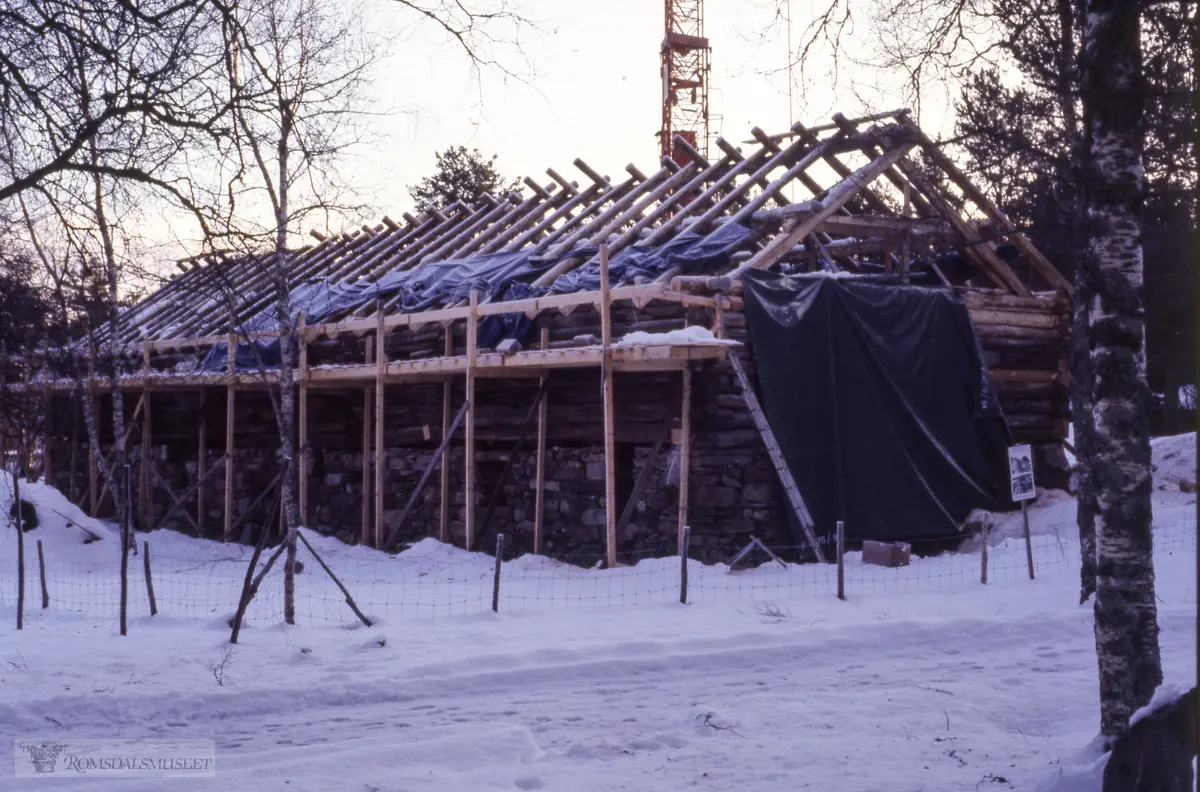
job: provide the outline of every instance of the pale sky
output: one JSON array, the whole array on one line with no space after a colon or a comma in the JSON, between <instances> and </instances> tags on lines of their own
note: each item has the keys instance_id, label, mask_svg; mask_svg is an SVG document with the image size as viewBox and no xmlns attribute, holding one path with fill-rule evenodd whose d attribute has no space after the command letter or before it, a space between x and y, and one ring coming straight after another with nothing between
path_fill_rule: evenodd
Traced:
<instances>
[{"instance_id":1,"label":"pale sky","mask_svg":"<svg viewBox=\"0 0 1200 792\"><path fill-rule=\"evenodd\" d=\"M348 182L372 197L371 204L396 217L413 205L405 187L433 171L435 152L457 144L479 148L484 155L499 154L498 167L508 177L528 175L545 184L547 166L576 181L585 178L570 164L577 156L615 181L624 177L624 166L631 162L648 174L657 169L660 108L659 46L663 35L663 0L517 0L525 14L542 22L542 32L529 32L525 46L537 64L531 85L485 73L481 85L473 83L466 59L430 26L411 28L412 13L384 0L368 0L367 13L377 13L381 29L399 31L399 39L390 47L377 82L380 104L392 111L369 122L375 141L363 147L345 172ZM760 43L756 39L775 17L774 0L707 0L706 33L713 47L710 98L713 130L738 145L756 124L771 134L789 127L786 66L788 49L782 24L774 37ZM878 77L860 67L851 74L844 66L835 87L832 58L820 57L807 73L803 93L796 87L794 118L809 124L824 123L836 111L853 114L903 106L900 92L863 88ZM792 0L794 40L820 0ZM926 103L922 122L934 136L943 131L945 112Z\"/></svg>"}]
</instances>

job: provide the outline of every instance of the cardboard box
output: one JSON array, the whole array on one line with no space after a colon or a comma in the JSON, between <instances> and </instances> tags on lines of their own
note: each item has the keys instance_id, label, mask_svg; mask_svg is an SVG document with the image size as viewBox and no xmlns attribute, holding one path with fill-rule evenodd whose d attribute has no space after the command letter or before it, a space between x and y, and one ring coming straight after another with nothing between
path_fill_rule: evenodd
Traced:
<instances>
[{"instance_id":1,"label":"cardboard box","mask_svg":"<svg viewBox=\"0 0 1200 792\"><path fill-rule=\"evenodd\" d=\"M897 567L909 565L911 557L911 548L909 544L900 542L891 543L865 540L863 544L862 558L863 562L887 567Z\"/></svg>"}]
</instances>

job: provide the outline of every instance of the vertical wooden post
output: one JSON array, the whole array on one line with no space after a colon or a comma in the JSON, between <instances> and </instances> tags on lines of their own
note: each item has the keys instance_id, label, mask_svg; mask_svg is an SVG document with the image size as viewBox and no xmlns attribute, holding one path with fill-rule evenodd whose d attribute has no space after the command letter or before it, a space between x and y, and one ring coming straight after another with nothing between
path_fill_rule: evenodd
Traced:
<instances>
[{"instance_id":1,"label":"vertical wooden post","mask_svg":"<svg viewBox=\"0 0 1200 792\"><path fill-rule=\"evenodd\" d=\"M617 552L616 523L618 515L616 499L613 382L611 347L612 336L611 297L609 278L607 244L600 247L600 269L601 301L600 305L602 338L602 386L605 471L606 535L607 568L612 569L616 567Z\"/></svg>"},{"instance_id":2,"label":"vertical wooden post","mask_svg":"<svg viewBox=\"0 0 1200 792\"><path fill-rule=\"evenodd\" d=\"M692 395L692 371L689 363L682 371L682 390L680 440L678 514L679 543L682 544L683 532L689 520L690 474L691 407Z\"/></svg>"},{"instance_id":3,"label":"vertical wooden post","mask_svg":"<svg viewBox=\"0 0 1200 792\"><path fill-rule=\"evenodd\" d=\"M469 300L470 309L466 331L466 400L468 404L465 432L465 548L472 548L474 543L474 529L475 453L475 420L476 414L475 389L475 369L477 353L477 319L478 291L471 290Z\"/></svg>"},{"instance_id":4,"label":"vertical wooden post","mask_svg":"<svg viewBox=\"0 0 1200 792\"><path fill-rule=\"evenodd\" d=\"M542 377L539 386L542 391L542 398L538 408L538 421L536 455L535 517L534 526L533 551L535 555L541 555L542 549L544 526L544 503L548 414L548 398L547 377ZM543 351L549 348L549 328L543 327L540 333L540 347Z\"/></svg>"},{"instance_id":5,"label":"vertical wooden post","mask_svg":"<svg viewBox=\"0 0 1200 792\"><path fill-rule=\"evenodd\" d=\"M983 525L982 534L981 567L981 584L987 584L988 580L988 541L991 527L990 518L985 518Z\"/></svg>"},{"instance_id":6,"label":"vertical wooden post","mask_svg":"<svg viewBox=\"0 0 1200 792\"><path fill-rule=\"evenodd\" d=\"M124 501L125 507L121 516L121 533L120 596L119 619L120 635L127 636L128 584L128 569L129 547L131 532L132 509L130 501L132 493L132 483L131 466L126 462L123 472Z\"/></svg>"},{"instance_id":7,"label":"vertical wooden post","mask_svg":"<svg viewBox=\"0 0 1200 792\"><path fill-rule=\"evenodd\" d=\"M16 520L18 571L18 588L17 607L16 630L23 630L23 611L25 587L25 580L23 515L19 493L20 489L19 481L22 474L20 453L18 453L13 472L14 502L16 509Z\"/></svg>"},{"instance_id":8,"label":"vertical wooden post","mask_svg":"<svg viewBox=\"0 0 1200 792\"><path fill-rule=\"evenodd\" d=\"M844 573L844 521L837 521L836 528L837 529L836 536L837 546L836 550L837 556L837 596L839 600L845 600Z\"/></svg>"},{"instance_id":9,"label":"vertical wooden post","mask_svg":"<svg viewBox=\"0 0 1200 792\"><path fill-rule=\"evenodd\" d=\"M383 540L384 476L386 465L384 457L385 439L385 391L384 380L387 365L386 340L382 302L377 300L376 311L376 346L375 350L376 370L375 393L375 418L374 486L373 490L374 504L374 528L373 547L380 548Z\"/></svg>"},{"instance_id":10,"label":"vertical wooden post","mask_svg":"<svg viewBox=\"0 0 1200 792\"><path fill-rule=\"evenodd\" d=\"M361 481L362 507L361 544L368 545L370 540L370 529L373 498L371 493L372 473L371 453L373 390L370 384L363 389L363 423ZM365 356L367 364L374 363L374 338L368 337L365 342Z\"/></svg>"},{"instance_id":11,"label":"vertical wooden post","mask_svg":"<svg viewBox=\"0 0 1200 792\"><path fill-rule=\"evenodd\" d=\"M152 440L150 375L150 363L151 345L149 340L143 340L143 396L144 400L142 415L142 469L140 473L140 500L142 508L141 521L145 532L153 529L153 484L150 473L150 466L152 462Z\"/></svg>"},{"instance_id":12,"label":"vertical wooden post","mask_svg":"<svg viewBox=\"0 0 1200 792\"><path fill-rule=\"evenodd\" d=\"M492 606L492 611L498 613L501 569L504 544L504 533L498 533L495 554Z\"/></svg>"},{"instance_id":13,"label":"vertical wooden post","mask_svg":"<svg viewBox=\"0 0 1200 792\"><path fill-rule=\"evenodd\" d=\"M47 609L49 605L49 599L45 568L44 555L42 541L37 539L37 546L39 565L39 573L42 596L42 608Z\"/></svg>"},{"instance_id":14,"label":"vertical wooden post","mask_svg":"<svg viewBox=\"0 0 1200 792\"><path fill-rule=\"evenodd\" d=\"M157 613L156 599L153 587L151 571L151 563L149 546L148 541L144 541L143 544L144 577L149 601L150 615L154 617Z\"/></svg>"},{"instance_id":15,"label":"vertical wooden post","mask_svg":"<svg viewBox=\"0 0 1200 792\"><path fill-rule=\"evenodd\" d=\"M231 540L233 513L234 453L235 401L236 392L234 386L234 380L236 372L236 334L230 333L227 339L228 352L227 363L227 374L229 378L227 389L225 451L226 460L225 465L224 518L223 539L227 542Z\"/></svg>"},{"instance_id":16,"label":"vertical wooden post","mask_svg":"<svg viewBox=\"0 0 1200 792\"><path fill-rule=\"evenodd\" d=\"M684 525L680 535L679 551L681 567L680 574L681 583L680 594L680 604L686 604L687 600L688 574L688 562L690 539L690 526Z\"/></svg>"},{"instance_id":17,"label":"vertical wooden post","mask_svg":"<svg viewBox=\"0 0 1200 792\"><path fill-rule=\"evenodd\" d=\"M308 356L305 332L305 312L301 309L298 319L298 366L299 426L298 430L300 451L297 468L300 521L302 525L307 525L308 519L309 486L309 466L310 454L308 432Z\"/></svg>"},{"instance_id":18,"label":"vertical wooden post","mask_svg":"<svg viewBox=\"0 0 1200 792\"><path fill-rule=\"evenodd\" d=\"M205 491L207 482L202 478L208 469L207 464L207 449L206 392L202 392L200 407L202 412L199 426L198 435L197 475L199 483L197 490L196 523L198 530L202 536L206 533L204 529L206 514Z\"/></svg>"},{"instance_id":19,"label":"vertical wooden post","mask_svg":"<svg viewBox=\"0 0 1200 792\"><path fill-rule=\"evenodd\" d=\"M449 541L449 524L451 507L450 494L450 473L449 464L450 458L448 444L441 453L440 468L440 507L438 540L444 543ZM451 415L452 380L448 378L443 384L442 403L442 439L444 443L448 433ZM443 353L445 357L451 356L453 347L452 330L452 325L447 324L445 328Z\"/></svg>"},{"instance_id":20,"label":"vertical wooden post","mask_svg":"<svg viewBox=\"0 0 1200 792\"><path fill-rule=\"evenodd\" d=\"M1027 501L1023 500L1021 503L1027 559L1029 579L1031 580L1035 579L1030 527L1027 506Z\"/></svg>"}]
</instances>

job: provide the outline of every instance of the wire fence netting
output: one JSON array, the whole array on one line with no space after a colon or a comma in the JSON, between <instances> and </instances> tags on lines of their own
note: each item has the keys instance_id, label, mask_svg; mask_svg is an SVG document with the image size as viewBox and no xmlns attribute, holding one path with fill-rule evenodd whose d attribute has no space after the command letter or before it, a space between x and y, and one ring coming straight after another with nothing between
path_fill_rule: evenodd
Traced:
<instances>
[{"instance_id":1,"label":"wire fence netting","mask_svg":"<svg viewBox=\"0 0 1200 792\"><path fill-rule=\"evenodd\" d=\"M296 576L296 620L298 624L339 625L356 622L341 585L370 619L390 622L440 618L488 612L533 612L563 609L624 608L675 602L780 602L837 595L837 565L783 562L756 548L736 569L691 558L684 564L679 557L641 552L622 552L614 569L602 568L604 556L569 563L531 554L501 561L497 577L496 559L427 540L396 556L341 545L336 540L313 535L312 541L341 583L334 581L302 544L298 551L305 568ZM237 609L247 574L249 547L215 545L216 551L175 555L157 550L151 533L151 577L159 617L228 621ZM845 553L844 586L846 597L964 590L982 583L982 540L976 536L958 550L924 558L913 555L907 566L887 567L863 563L860 551ZM120 612L119 550L111 560L62 560L47 552L44 562L48 609L115 624ZM1074 522L1039 526L1029 545L1037 580L1077 580L1081 552ZM988 542L987 583L1010 583L1029 579L1025 538L1008 536ZM1178 514L1155 522L1154 541L1156 560L1179 554L1193 559L1196 551L1196 519ZM244 616L247 625L279 624L284 618L283 559L265 577ZM151 615L142 557L133 557L129 565L128 613L131 620ZM42 579L32 541L26 543L25 613L31 615L42 610ZM0 607L16 607L18 589L16 560L0 559ZM1158 592L1163 601L1195 602L1195 574ZM795 547L770 547L778 557L795 557Z\"/></svg>"}]
</instances>

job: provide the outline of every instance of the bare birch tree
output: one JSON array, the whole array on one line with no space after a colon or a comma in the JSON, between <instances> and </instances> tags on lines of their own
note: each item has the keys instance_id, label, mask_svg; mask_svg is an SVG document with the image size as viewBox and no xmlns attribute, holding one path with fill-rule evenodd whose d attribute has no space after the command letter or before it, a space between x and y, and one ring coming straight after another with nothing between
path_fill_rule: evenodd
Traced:
<instances>
[{"instance_id":1,"label":"bare birch tree","mask_svg":"<svg viewBox=\"0 0 1200 792\"><path fill-rule=\"evenodd\" d=\"M268 285L270 306L263 315L273 327L280 352L276 381L264 380L276 419L280 442L282 506L286 527L285 622L295 621L294 577L300 516L297 487L295 359L299 307L292 300L294 244L303 224L316 214L323 220L345 209L335 167L355 138L355 121L362 113L363 80L374 60L374 51L362 31L365 23L351 8L317 0L248 0L227 6L224 30L232 114L232 144L227 157L228 179L224 192L232 205L220 238L209 240L221 248L225 257L237 256L259 267ZM244 303L232 283L216 283L225 293L232 327L245 326ZM211 273L220 278L221 267Z\"/></svg>"},{"instance_id":2,"label":"bare birch tree","mask_svg":"<svg viewBox=\"0 0 1200 792\"><path fill-rule=\"evenodd\" d=\"M1148 702L1162 680L1154 583L1151 498L1152 488L1149 418L1150 395L1146 367L1141 208L1144 196L1143 147L1144 134L1139 5L1112 0L1086 0L1081 57L1082 98L1087 146L1083 185L1089 240L1080 260L1081 270L1088 289L1088 343L1094 379L1092 410L1094 425L1089 474L1096 493L1096 572L1095 631L1100 680L1101 733L1111 738L1126 731L1131 713Z\"/></svg>"}]
</instances>

